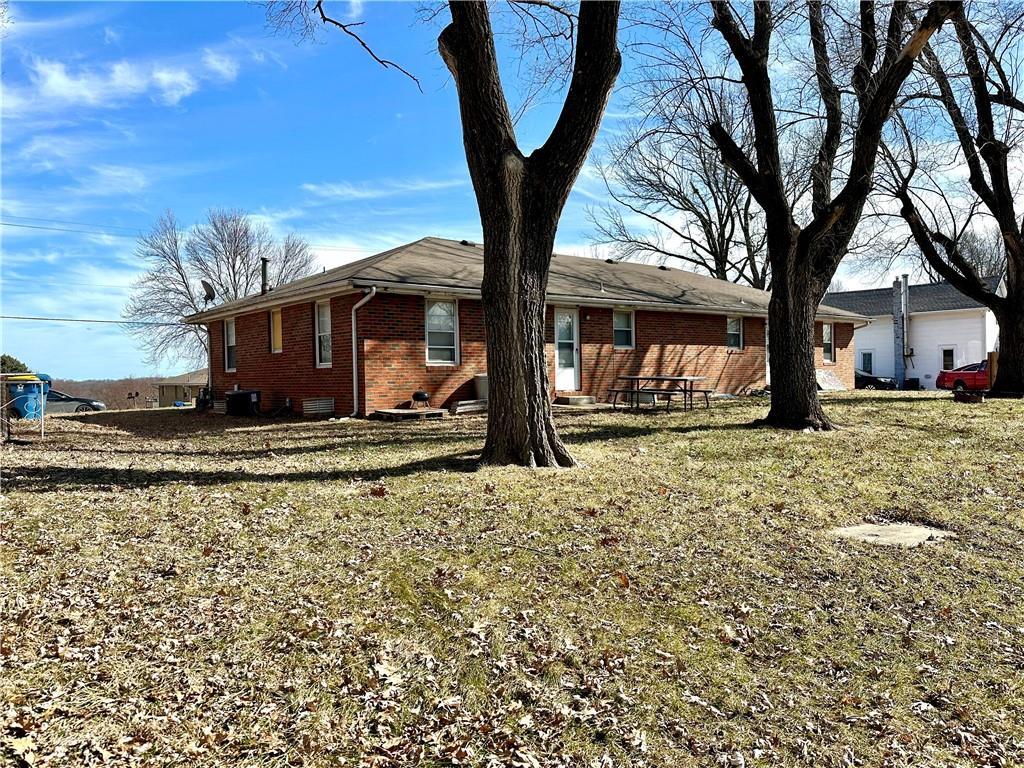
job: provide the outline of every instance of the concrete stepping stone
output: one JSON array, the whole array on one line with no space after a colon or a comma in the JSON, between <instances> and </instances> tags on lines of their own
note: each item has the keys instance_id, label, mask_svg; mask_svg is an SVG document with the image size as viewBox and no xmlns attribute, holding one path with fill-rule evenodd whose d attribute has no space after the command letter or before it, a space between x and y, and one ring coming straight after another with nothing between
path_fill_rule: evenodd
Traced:
<instances>
[{"instance_id":1,"label":"concrete stepping stone","mask_svg":"<svg viewBox=\"0 0 1024 768\"><path fill-rule=\"evenodd\" d=\"M923 525L898 523L878 524L865 523L857 525L833 528L829 532L831 536L857 540L880 545L911 547L936 544L947 538L955 538L955 534L938 528Z\"/></svg>"}]
</instances>

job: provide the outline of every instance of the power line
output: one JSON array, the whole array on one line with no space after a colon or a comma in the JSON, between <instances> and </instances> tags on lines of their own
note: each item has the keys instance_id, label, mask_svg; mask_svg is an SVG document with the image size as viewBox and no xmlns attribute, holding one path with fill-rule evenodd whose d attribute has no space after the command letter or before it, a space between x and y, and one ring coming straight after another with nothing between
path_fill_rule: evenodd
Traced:
<instances>
[{"instance_id":1,"label":"power line","mask_svg":"<svg viewBox=\"0 0 1024 768\"><path fill-rule=\"evenodd\" d=\"M134 232L138 232L140 228L122 225L108 224L96 224L85 222L38 217L30 217L11 214L7 214L7 218L11 218L26 221L63 224L92 227L102 227L108 229L122 229Z\"/></svg>"},{"instance_id":2,"label":"power line","mask_svg":"<svg viewBox=\"0 0 1024 768\"><path fill-rule=\"evenodd\" d=\"M104 231L100 229L90 230L76 229L6 221L0 221L0 225L4 226L37 230L82 234L136 240L137 236ZM355 247L310 243L308 247L320 250L332 250L345 252L364 253L365 249ZM120 225L111 225L99 224L95 225L83 223L79 226L96 227L116 227ZM53 221L62 224L59 220L33 219L37 221ZM127 226L122 228L129 229Z\"/></svg>"},{"instance_id":3,"label":"power line","mask_svg":"<svg viewBox=\"0 0 1024 768\"><path fill-rule=\"evenodd\" d=\"M11 281L33 284L41 284L57 286L110 288L130 290L132 286L124 284L110 284L96 283L71 279L45 278L38 278L20 275L0 275L0 283Z\"/></svg>"},{"instance_id":4,"label":"power line","mask_svg":"<svg viewBox=\"0 0 1024 768\"><path fill-rule=\"evenodd\" d=\"M87 323L99 323L125 325L160 326L181 326L187 324L179 322L132 321L128 320L96 319L31 316L8 316L0 315L0 319L11 320L41 321L62 322Z\"/></svg>"},{"instance_id":5,"label":"power line","mask_svg":"<svg viewBox=\"0 0 1024 768\"><path fill-rule=\"evenodd\" d=\"M29 229L96 235L101 235L111 237L130 239L136 239L130 235L88 230L75 229L29 224L10 222L5 221L0 223L4 226ZM88 227L93 225L84 225Z\"/></svg>"}]
</instances>

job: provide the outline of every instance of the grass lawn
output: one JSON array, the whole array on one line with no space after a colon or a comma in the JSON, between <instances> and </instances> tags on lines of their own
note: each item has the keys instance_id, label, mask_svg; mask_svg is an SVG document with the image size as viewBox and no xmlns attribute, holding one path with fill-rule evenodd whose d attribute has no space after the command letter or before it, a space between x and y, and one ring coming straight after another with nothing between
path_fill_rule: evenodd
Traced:
<instances>
[{"instance_id":1,"label":"grass lawn","mask_svg":"<svg viewBox=\"0 0 1024 768\"><path fill-rule=\"evenodd\" d=\"M102 414L52 420L45 441L2 448L3 504L0 519L0 764L305 765L1010 766L1024 762L1024 403L1012 400L960 406L944 396L873 393L828 396L827 409L844 428L831 434L787 433L745 427L765 410L764 400L734 400L690 413L559 416L561 430L584 467L557 472L473 467L485 424L479 417L415 424L250 421L180 412ZM958 537L935 546L899 549L830 538L827 528L866 521L927 521Z\"/></svg>"}]
</instances>

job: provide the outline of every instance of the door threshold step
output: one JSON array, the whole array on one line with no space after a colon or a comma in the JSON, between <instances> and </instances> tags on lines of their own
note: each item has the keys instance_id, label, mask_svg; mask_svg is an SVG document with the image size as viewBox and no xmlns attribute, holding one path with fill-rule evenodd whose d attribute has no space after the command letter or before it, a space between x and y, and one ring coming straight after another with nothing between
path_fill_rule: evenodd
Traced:
<instances>
[{"instance_id":1,"label":"door threshold step","mask_svg":"<svg viewBox=\"0 0 1024 768\"><path fill-rule=\"evenodd\" d=\"M575 405L579 406L588 405L593 405L597 402L594 396L584 395L560 395L555 398L554 403L561 405Z\"/></svg>"}]
</instances>

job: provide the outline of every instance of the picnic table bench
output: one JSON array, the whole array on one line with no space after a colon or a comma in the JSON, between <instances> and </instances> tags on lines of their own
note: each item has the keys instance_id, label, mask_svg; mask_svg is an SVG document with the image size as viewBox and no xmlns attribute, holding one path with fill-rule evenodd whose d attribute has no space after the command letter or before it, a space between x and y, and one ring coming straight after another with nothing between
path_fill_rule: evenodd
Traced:
<instances>
[{"instance_id":1,"label":"picnic table bench","mask_svg":"<svg viewBox=\"0 0 1024 768\"><path fill-rule=\"evenodd\" d=\"M634 375L617 376L617 380L627 382L626 386L609 388L608 395L611 399L614 410L617 410L619 398L623 397L629 408L638 409L643 395L649 395L653 406L657 406L657 398L662 397L666 403L666 410L670 409L673 397L681 396L684 410L693 410L693 398L695 394L703 395L706 408L710 408L710 396L714 391L710 389L699 389L694 386L697 382L706 380L705 376Z\"/></svg>"}]
</instances>

